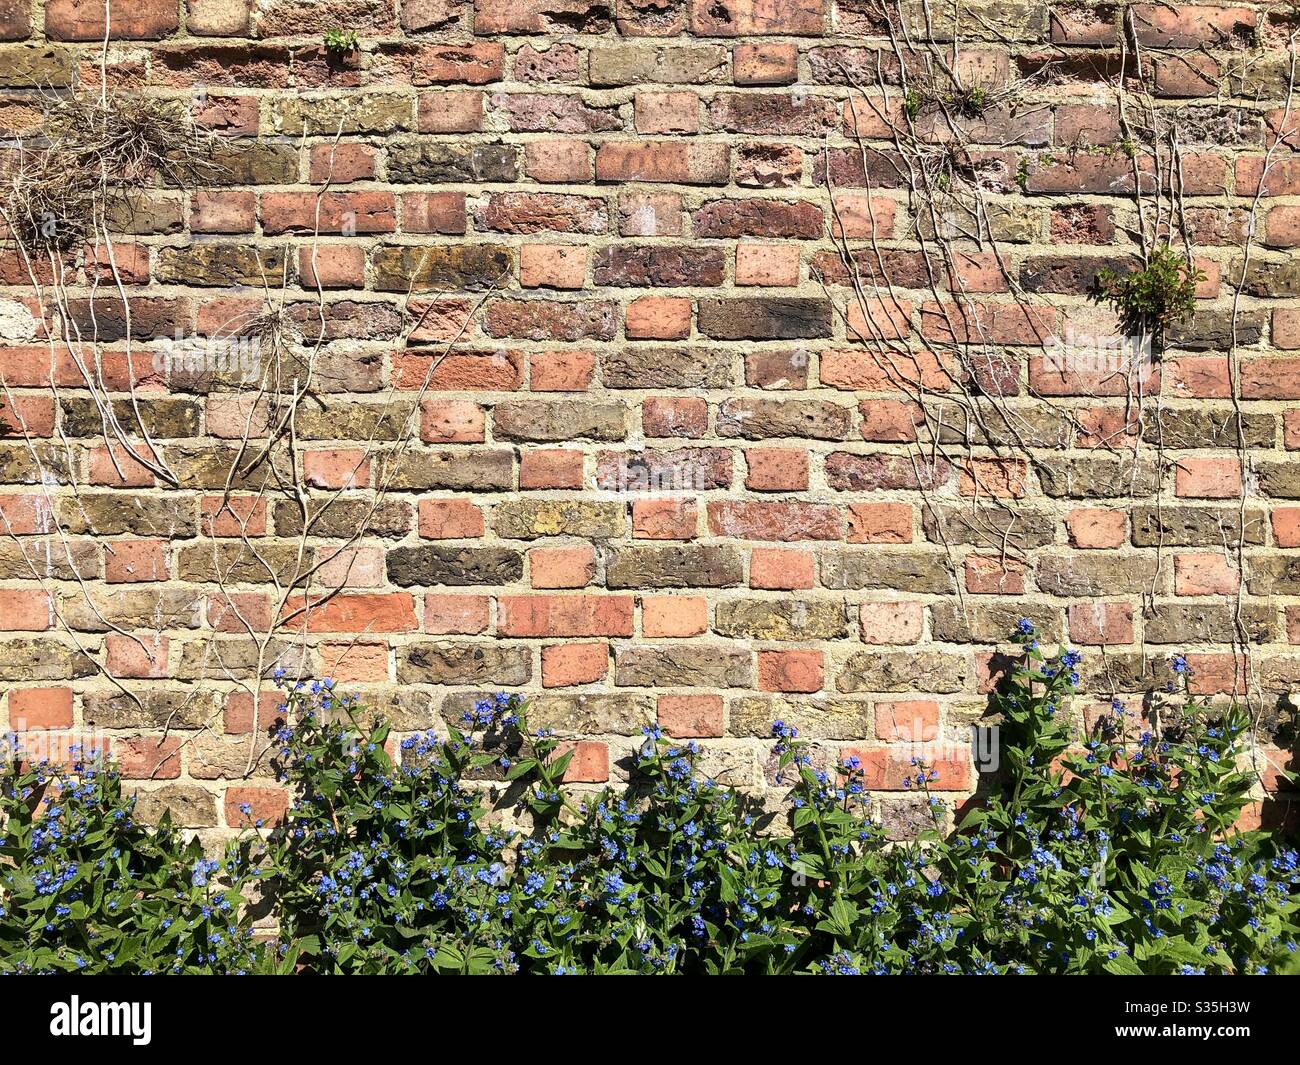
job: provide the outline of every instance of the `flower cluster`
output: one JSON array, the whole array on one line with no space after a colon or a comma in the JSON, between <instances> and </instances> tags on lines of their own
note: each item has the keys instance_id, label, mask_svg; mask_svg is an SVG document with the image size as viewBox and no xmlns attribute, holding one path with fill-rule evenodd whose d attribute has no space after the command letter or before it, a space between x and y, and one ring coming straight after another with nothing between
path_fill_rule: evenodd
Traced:
<instances>
[{"instance_id":1,"label":"flower cluster","mask_svg":"<svg viewBox=\"0 0 1300 1065\"><path fill-rule=\"evenodd\" d=\"M258 879L250 837L232 842L219 860L205 855L198 841L184 841L165 815L154 831L135 820L135 799L124 795L118 773L95 753L74 748L69 764L27 763L14 738L0 743L0 858L0 973L110 972L123 973L267 972L268 956L254 939L245 895Z\"/></svg>"},{"instance_id":2,"label":"flower cluster","mask_svg":"<svg viewBox=\"0 0 1300 1065\"><path fill-rule=\"evenodd\" d=\"M932 826L914 840L892 841L882 829L857 756L830 763L786 721L773 724L773 779L789 789L782 814L701 774L699 749L647 727L625 785L578 797L561 785L571 755L545 730L530 730L525 702L506 693L479 701L454 727L392 739L387 726L326 682L296 685L287 693L278 732L281 773L296 797L285 823L267 834L265 854L231 851L222 862L180 845L168 827L153 836L137 828L102 770L87 765L52 789L40 774L3 777L6 858L18 871L0 872L0 969L45 970L91 964L103 968L350 973L966 973L1254 973L1282 971L1295 964L1300 873L1296 852L1271 834L1234 829L1251 781L1237 766L1248 724L1240 710L1200 705L1187 694L1185 663L1174 661L1184 703L1152 723L1117 700L1086 732L1069 723L1081 656L1071 649L1048 655L1025 620L1013 635L1022 652L991 707L1001 721L1003 779L950 835L933 789L939 770L918 756L899 783L918 795ZM276 949L252 945L239 893L260 872L281 930ZM111 844L119 864L86 869ZM504 828L499 815L513 805L517 828Z\"/></svg>"}]
</instances>

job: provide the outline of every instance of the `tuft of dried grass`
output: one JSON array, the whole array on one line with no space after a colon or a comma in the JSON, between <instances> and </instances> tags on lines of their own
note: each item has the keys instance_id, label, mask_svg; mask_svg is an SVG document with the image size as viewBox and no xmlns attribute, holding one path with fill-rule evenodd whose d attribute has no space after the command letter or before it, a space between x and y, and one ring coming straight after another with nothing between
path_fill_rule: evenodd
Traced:
<instances>
[{"instance_id":1,"label":"tuft of dried grass","mask_svg":"<svg viewBox=\"0 0 1300 1065\"><path fill-rule=\"evenodd\" d=\"M47 114L47 129L54 151L110 186L146 187L156 185L188 187L206 180L218 167L214 160L218 136L194 123L188 107L181 101L123 93L100 98L67 96L58 98Z\"/></svg>"},{"instance_id":2,"label":"tuft of dried grass","mask_svg":"<svg viewBox=\"0 0 1300 1065\"><path fill-rule=\"evenodd\" d=\"M85 174L68 168L47 148L37 151L16 150L4 169L5 188L3 215L11 239L15 241L31 256L47 252L63 252L81 243L92 224L95 208L95 185L85 179Z\"/></svg>"},{"instance_id":3,"label":"tuft of dried grass","mask_svg":"<svg viewBox=\"0 0 1300 1065\"><path fill-rule=\"evenodd\" d=\"M4 186L3 215L10 234L29 253L64 252L82 242L102 223L109 210L142 189L162 186L190 188L209 182L222 168L215 158L219 137L196 124L184 102L119 92L102 98L76 95L51 96L47 103L44 136L39 146L12 148L1 169Z\"/></svg>"}]
</instances>

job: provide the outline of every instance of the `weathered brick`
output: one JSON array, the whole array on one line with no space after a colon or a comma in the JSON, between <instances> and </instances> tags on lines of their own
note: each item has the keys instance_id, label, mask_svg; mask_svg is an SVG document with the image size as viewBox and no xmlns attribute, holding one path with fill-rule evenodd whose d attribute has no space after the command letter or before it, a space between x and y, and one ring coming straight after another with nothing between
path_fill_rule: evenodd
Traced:
<instances>
[{"instance_id":1,"label":"weathered brick","mask_svg":"<svg viewBox=\"0 0 1300 1065\"><path fill-rule=\"evenodd\" d=\"M805 641L843 638L849 632L843 604L837 600L802 599L794 600L743 600L729 599L717 605L713 631L721 635L758 640L792 640Z\"/></svg>"},{"instance_id":2,"label":"weathered brick","mask_svg":"<svg viewBox=\"0 0 1300 1065\"><path fill-rule=\"evenodd\" d=\"M837 689L842 692L895 692L916 691L946 693L960 690L967 676L967 662L963 656L933 651L919 652L857 652L849 658L836 680Z\"/></svg>"},{"instance_id":3,"label":"weathered brick","mask_svg":"<svg viewBox=\"0 0 1300 1065\"><path fill-rule=\"evenodd\" d=\"M444 641L436 643L415 643L402 646L397 659L397 682L409 684L472 684L494 686L519 686L531 680L531 655L526 647L504 647L487 644Z\"/></svg>"},{"instance_id":4,"label":"weathered brick","mask_svg":"<svg viewBox=\"0 0 1300 1065\"><path fill-rule=\"evenodd\" d=\"M391 549L386 555L386 569L390 581L401 586L418 585L422 587L438 586L505 585L522 579L524 558L518 551L493 547L474 548L421 545Z\"/></svg>"},{"instance_id":5,"label":"weathered brick","mask_svg":"<svg viewBox=\"0 0 1300 1065\"><path fill-rule=\"evenodd\" d=\"M615 657L614 683L619 686L658 687L752 687L755 673L749 652L727 648L683 644L670 647L635 647L619 650Z\"/></svg>"},{"instance_id":6,"label":"weathered brick","mask_svg":"<svg viewBox=\"0 0 1300 1065\"><path fill-rule=\"evenodd\" d=\"M743 565L740 554L735 548L691 545L669 546L643 546L610 548L605 555L606 584L610 589L694 587L698 588L729 587L741 584Z\"/></svg>"}]
</instances>

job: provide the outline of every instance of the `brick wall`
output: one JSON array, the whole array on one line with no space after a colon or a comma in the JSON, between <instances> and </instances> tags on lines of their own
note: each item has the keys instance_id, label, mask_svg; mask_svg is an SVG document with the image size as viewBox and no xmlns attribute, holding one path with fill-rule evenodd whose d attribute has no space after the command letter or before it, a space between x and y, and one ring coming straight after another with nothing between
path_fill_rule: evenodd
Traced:
<instances>
[{"instance_id":1,"label":"brick wall","mask_svg":"<svg viewBox=\"0 0 1300 1065\"><path fill-rule=\"evenodd\" d=\"M763 789L771 773L762 739L781 717L834 752L859 749L889 823L906 832L918 810L900 788L913 738L937 741L944 797L955 806L976 785L968 738L1017 617L1086 649L1084 709L1164 684L1168 656L1185 650L1204 694L1246 689L1261 711L1263 785L1275 791L1294 740L1289 694L1300 686L1300 305L1300 183L1289 94L1295 8L1003 3L938 3L928 28L908 0L112 0L106 47L101 0L0 1L0 127L38 147L46 103L60 94L110 89L177 99L224 140L219 165L193 187L148 188L106 222L111 235L30 269L12 246L0 254L0 516L0 724L39 737L105 736L145 795L145 809L199 829L225 829L242 801L271 816L280 806L254 694L257 669L333 676L368 693L406 729L436 726L485 690L531 692L534 722L582 743L575 781L616 779L646 723L702 742L708 771L736 786ZM1138 374L1077 360L1051 338L1123 332L1086 294L1101 267L1129 263L1160 233L1194 244L1197 308ZM288 435L228 368L186 364L176 341L236 335L269 306L295 325L313 370ZM1150 159L1141 132L1152 109L1178 136ZM963 94L916 73L936 56L956 72ZM321 44L330 29L356 30L360 48L333 56ZM269 460L236 478L241 449ZM1121 117L1114 88L1126 69L1129 115ZM1286 817L1290 803L1274 801L1251 816ZM105 436L107 402L123 431ZM88 382L73 353L100 366Z\"/></svg>"}]
</instances>

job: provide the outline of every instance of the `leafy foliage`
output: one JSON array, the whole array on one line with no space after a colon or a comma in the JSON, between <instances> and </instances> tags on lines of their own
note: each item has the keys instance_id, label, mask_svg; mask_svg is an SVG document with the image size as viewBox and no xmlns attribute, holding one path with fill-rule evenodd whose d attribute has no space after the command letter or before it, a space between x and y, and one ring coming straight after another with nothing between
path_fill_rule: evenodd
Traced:
<instances>
[{"instance_id":1,"label":"leafy foliage","mask_svg":"<svg viewBox=\"0 0 1300 1065\"><path fill-rule=\"evenodd\" d=\"M1166 328L1189 319L1195 314L1196 286L1205 279L1204 273L1166 244L1160 244L1152 253L1146 266L1139 270L1123 272L1106 267L1097 274L1093 295L1096 302L1109 304L1119 317L1121 325L1129 335L1151 337L1157 342L1162 341Z\"/></svg>"},{"instance_id":2,"label":"leafy foliage","mask_svg":"<svg viewBox=\"0 0 1300 1065\"><path fill-rule=\"evenodd\" d=\"M66 968L77 955L104 969L122 966L122 939L132 937L135 966L161 969L158 919L166 913L186 971L297 967L332 973L1250 973L1278 971L1296 953L1297 853L1269 834L1233 829L1251 781L1236 765L1248 724L1241 710L1200 705L1187 694L1185 661L1173 661L1183 697L1155 728L1116 702L1085 737L1075 736L1065 711L1077 684L1078 653L1046 654L1022 621L1018 662L994 703L1001 720L1003 781L951 836L942 836L934 769L918 756L905 782L933 811L933 828L912 842L891 842L873 818L858 760L819 767L817 750L781 721L773 726L775 762L790 791L785 825L751 799L700 776L696 748L647 729L628 784L578 799L560 786L570 756L553 735L530 730L521 698L503 694L482 701L442 737L429 732L394 742L388 727L326 681L292 688L278 732L282 773L298 797L284 824L271 832L260 862L273 884L282 947L258 952L235 917L239 892L253 876L243 849L217 868L229 884L214 908L210 884L184 883L191 856L166 826L156 836L114 827L122 804L95 771L75 812L35 813L32 776L5 777L6 857L20 872L1 876L0 968ZM111 846L131 871L109 882L119 910L134 897L159 900L129 927L76 909L55 916L49 908L81 904L98 916L102 877L88 875ZM65 876L67 858L27 846L35 833L84 822L76 873L43 903L45 884ZM519 827L506 828L482 801L487 779L514 799ZM215 918L222 941L207 947Z\"/></svg>"},{"instance_id":3,"label":"leafy foliage","mask_svg":"<svg viewBox=\"0 0 1300 1065\"><path fill-rule=\"evenodd\" d=\"M134 820L135 799L124 797L119 774L91 752L73 751L70 765L26 764L15 756L0 776L0 973L47 973L65 971L136 973L250 972L271 965L267 952L254 941L243 893L259 876L250 859L251 837L231 842L220 861L207 857L197 839L185 842L165 817L155 831Z\"/></svg>"},{"instance_id":4,"label":"leafy foliage","mask_svg":"<svg viewBox=\"0 0 1300 1065\"><path fill-rule=\"evenodd\" d=\"M351 29L333 29L326 31L324 38L324 47L328 53L339 56L345 55L358 49L359 45L359 40L357 32Z\"/></svg>"}]
</instances>

